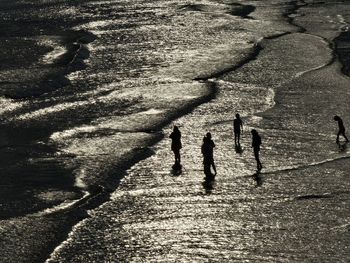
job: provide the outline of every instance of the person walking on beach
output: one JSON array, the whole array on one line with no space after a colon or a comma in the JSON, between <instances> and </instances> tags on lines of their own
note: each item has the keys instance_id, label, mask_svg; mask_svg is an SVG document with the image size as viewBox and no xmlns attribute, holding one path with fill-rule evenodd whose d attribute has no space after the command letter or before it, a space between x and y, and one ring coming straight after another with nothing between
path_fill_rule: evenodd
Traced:
<instances>
[{"instance_id":1,"label":"person walking on beach","mask_svg":"<svg viewBox=\"0 0 350 263\"><path fill-rule=\"evenodd\" d=\"M203 143L201 149L203 156L204 173L205 173L207 179L212 179L213 177L212 173L211 172L211 167L213 167L214 173L214 177L217 175L216 168L214 161L213 154L213 150L215 146L215 145L212 139L211 138L211 134L209 131L203 139Z\"/></svg>"},{"instance_id":2,"label":"person walking on beach","mask_svg":"<svg viewBox=\"0 0 350 263\"><path fill-rule=\"evenodd\" d=\"M240 146L240 135L242 131L243 133L243 121L241 119L239 114L238 113L234 116L236 117L233 122L234 133L235 145L236 146Z\"/></svg>"},{"instance_id":3,"label":"person walking on beach","mask_svg":"<svg viewBox=\"0 0 350 263\"><path fill-rule=\"evenodd\" d=\"M254 156L257 163L257 169L259 172L262 168L262 165L260 161L259 155L261 142L261 138L257 131L254 129L251 130L252 138L252 147L254 151Z\"/></svg>"},{"instance_id":4,"label":"person walking on beach","mask_svg":"<svg viewBox=\"0 0 350 263\"><path fill-rule=\"evenodd\" d=\"M181 161L180 150L182 148L181 137L181 132L180 132L178 127L176 126L174 126L173 131L170 135L169 137L172 139L171 148L171 149L174 153L175 157L175 162L174 167L176 166L180 166Z\"/></svg>"},{"instance_id":5,"label":"person walking on beach","mask_svg":"<svg viewBox=\"0 0 350 263\"><path fill-rule=\"evenodd\" d=\"M349 141L345 134L345 128L342 120L339 116L335 115L334 117L334 121L337 121L338 123L339 130L337 134L336 143L339 143L339 136L342 135L346 140L346 142L350 142Z\"/></svg>"}]
</instances>

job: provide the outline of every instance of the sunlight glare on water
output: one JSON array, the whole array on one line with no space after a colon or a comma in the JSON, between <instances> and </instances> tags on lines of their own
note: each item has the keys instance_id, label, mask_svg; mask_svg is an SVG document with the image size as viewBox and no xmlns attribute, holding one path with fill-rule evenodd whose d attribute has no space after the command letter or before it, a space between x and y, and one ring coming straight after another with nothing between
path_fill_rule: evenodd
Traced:
<instances>
[{"instance_id":1,"label":"sunlight glare on water","mask_svg":"<svg viewBox=\"0 0 350 263\"><path fill-rule=\"evenodd\" d=\"M343 74L333 49L340 45L346 51L346 36L336 45L332 42L349 20L349 5L330 0L322 3L271 0L265 1L165 1L161 0L81 1L50 0L46 1L15 1L11 7L1 9L0 27L6 39L0 39L2 64L0 71L0 115L5 121L1 128L1 194L2 236L1 253L5 260L15 258L17 262L122 262L267 262L343 261L348 258L349 187L347 158L349 154L346 145L334 145L335 124L331 118L337 111L348 125L349 78ZM214 155L218 173L215 182L204 181L201 147L206 132L211 132L216 145ZM174 124L182 131L182 172L171 170L174 160L169 137ZM264 169L258 173L251 146L251 132L254 127L262 137L261 159ZM232 124L233 116L239 111L245 124L239 148L234 145ZM19 244L15 252L13 244Z\"/></svg>"},{"instance_id":2,"label":"sunlight glare on water","mask_svg":"<svg viewBox=\"0 0 350 263\"><path fill-rule=\"evenodd\" d=\"M228 72L221 77L210 81L216 85L218 93L215 99L198 107L191 113L175 121L182 133L182 174L174 174L171 170L173 159L169 140L165 139L154 146L155 155L133 166L111 197L111 201L90 212L91 217L76 229L72 235L74 242L70 242L56 251L48 262L76 259L75 253L90 251L82 256L87 261L170 262L210 262L237 261L273 262L280 260L291 262L324 259L343 258L347 255L345 241L337 247L332 245L334 240L348 240L342 231L332 219L335 215L343 222L348 222L346 212L348 204L341 201L349 194L341 191L349 185L348 179L339 185L339 178L344 178L346 169L334 170L336 163L325 163L326 168L312 163L316 160L328 160L331 145L326 142L332 135L319 125L307 129L307 103L313 100L305 100L302 89L306 82L318 97L328 96L327 89L317 91L318 84L310 85L323 73L336 75L331 68L325 68L331 57L331 51L324 39L304 34L295 33L262 42L263 49L257 58L233 72ZM179 48L174 53L179 64L175 63L159 71L161 75L184 76L191 79L196 75L207 75L206 71L214 73L219 69L215 66L220 60L212 60L209 51L224 50L222 57L238 54L238 50L231 52L217 44L200 50L206 51L202 58L197 48L183 52ZM217 179L212 186L204 182L200 149L203 137L210 130L216 145L214 154L218 171ZM261 174L256 172L255 161L252 154L250 132L252 128L258 129L263 139L263 144L261 156L264 168ZM245 123L242 138L242 152L236 152L232 139L232 118L237 111L242 115ZM257 39L265 34L279 34L281 29L271 32L273 25L261 33L261 26L256 26L253 36ZM264 13L272 19L282 15L283 8ZM191 6L206 12L214 7ZM192 62L198 63L201 73L197 74ZM171 133L172 125L164 129L165 136ZM266 10L262 8L256 13L260 18ZM314 60L303 59L306 51ZM332 178L323 173L323 169L331 171ZM246 24L251 31L253 22L247 20ZM320 138L314 136L313 129L318 129ZM321 119L326 117L315 112L316 119ZM337 159L339 152L333 151L332 157ZM321 244L315 244L313 240L322 240ZM281 26L281 20L273 22ZM98 244L87 240L99 240ZM323 139L316 145L317 138ZM290 104L285 100L296 101ZM330 224L335 228L329 231ZM183 58L180 62L179 53Z\"/></svg>"}]
</instances>

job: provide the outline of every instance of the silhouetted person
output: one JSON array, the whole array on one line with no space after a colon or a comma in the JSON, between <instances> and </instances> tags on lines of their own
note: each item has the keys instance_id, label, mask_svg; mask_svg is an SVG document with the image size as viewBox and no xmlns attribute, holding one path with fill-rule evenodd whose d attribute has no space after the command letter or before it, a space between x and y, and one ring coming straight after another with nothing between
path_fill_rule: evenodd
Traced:
<instances>
[{"instance_id":1,"label":"silhouetted person","mask_svg":"<svg viewBox=\"0 0 350 263\"><path fill-rule=\"evenodd\" d=\"M337 116L334 116L334 120L338 122L339 132L338 130L337 136L336 143L339 143L339 136L342 135L346 140L346 142L350 142L349 141L345 134L345 128L342 120L339 116L335 115Z\"/></svg>"},{"instance_id":2,"label":"silhouetted person","mask_svg":"<svg viewBox=\"0 0 350 263\"><path fill-rule=\"evenodd\" d=\"M240 145L240 138L241 130L243 133L243 121L241 119L239 114L238 113L235 115L236 117L233 122L234 133L235 145L235 146Z\"/></svg>"},{"instance_id":3,"label":"silhouetted person","mask_svg":"<svg viewBox=\"0 0 350 263\"><path fill-rule=\"evenodd\" d=\"M257 163L257 169L259 172L262 168L262 165L259 158L260 146L262 142L261 143L261 138L257 131L254 129L251 130L252 136L252 147L254 151L254 156Z\"/></svg>"},{"instance_id":4,"label":"silhouetted person","mask_svg":"<svg viewBox=\"0 0 350 263\"><path fill-rule=\"evenodd\" d=\"M174 125L173 131L170 135L169 137L172 139L171 148L171 149L174 153L175 157L175 162L174 167L178 166L179 168L181 162L180 149L182 148L181 137L181 133L176 125L175 127Z\"/></svg>"},{"instance_id":5,"label":"silhouetted person","mask_svg":"<svg viewBox=\"0 0 350 263\"><path fill-rule=\"evenodd\" d=\"M213 150L215 146L215 145L212 139L211 138L211 133L208 132L204 138L203 139L203 143L201 149L203 156L204 173L208 179L212 178L213 176L211 172L211 167L213 167L214 173L214 178L216 174L216 167L214 161L213 154Z\"/></svg>"},{"instance_id":6,"label":"silhouetted person","mask_svg":"<svg viewBox=\"0 0 350 263\"><path fill-rule=\"evenodd\" d=\"M206 179L212 177L211 168L210 170L211 164L209 160L210 158L210 146L208 140L206 136L204 136L203 141L203 143L201 147L201 150L203 157L204 173L206 177Z\"/></svg>"}]
</instances>

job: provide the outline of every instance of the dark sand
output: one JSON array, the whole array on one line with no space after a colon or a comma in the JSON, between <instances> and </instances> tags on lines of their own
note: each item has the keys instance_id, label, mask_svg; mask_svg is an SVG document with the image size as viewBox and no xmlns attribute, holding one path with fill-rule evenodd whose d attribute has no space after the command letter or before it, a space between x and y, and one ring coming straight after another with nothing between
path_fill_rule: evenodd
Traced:
<instances>
[{"instance_id":1,"label":"dark sand","mask_svg":"<svg viewBox=\"0 0 350 263\"><path fill-rule=\"evenodd\" d=\"M248 238L233 243L246 245L241 251L249 250L254 256L245 258L240 256L240 249L219 247L217 260L229 255L241 260L264 260L285 259L293 261L312 260L341 260L348 258L346 247L348 220L345 212L349 210L347 199L349 183L347 179L347 159L332 161L323 165L304 166L305 160L312 163L327 158L328 152L334 160L340 154L333 143L332 124L322 125L332 111L346 112L348 103L347 90L349 78L342 76L339 63L306 74L292 81L296 74L334 62L332 50L322 51L330 43L322 43L318 37L295 34L287 35L283 32L257 45L248 59L239 60L236 65L196 78L201 81L227 74L224 80L242 84L270 85L276 92L276 106L261 115L264 121L256 121L256 114L262 106L260 101L245 111L243 115L252 115L249 125L264 130L266 148L263 157L278 161L267 166L267 174L254 175L248 148L238 163L226 158L228 149L218 150L218 158L227 171L233 169L228 165L234 163L234 174L240 174L232 185L232 174L223 175L213 193L218 198L207 202L222 204L222 210L212 211L218 219L226 216L225 208L233 205L235 211L239 210L239 204L245 202L239 194L257 185L265 187L250 196L242 214L243 232L228 231L228 239L241 235ZM48 142L52 132L68 129L72 125L66 122L65 116L71 115L75 125L89 123L97 110L81 116L81 112L85 112L84 106L78 111L55 114L52 127L35 120L16 123L4 122L1 128L1 196L2 200L1 213L1 253L5 262L40 262L48 258L53 249L66 239L73 226L88 216L85 212L99 206L110 198L110 192L115 189L129 167L153 153L146 146L158 142L162 137L161 128L180 116L189 113L193 108L214 98L218 91L225 94L225 88L209 82L202 98L183 104L182 110L168 115L166 119L140 132L150 135L143 148L126 155L115 165L115 169L108 172L88 188L90 195L74 205L47 215L35 214L46 208L54 206L65 200L75 200L83 196L81 189L75 186L74 167L68 168L66 164L73 156L63 154L57 159L57 146ZM184 202L173 207L172 198L185 197L188 193L181 191L188 189L190 193L198 191L212 194L211 190L203 189L199 182L202 175L199 160L187 159L195 166L187 169L191 179L179 177L177 192L163 195L161 200L154 200L151 189L141 201L122 200L114 197L112 203L107 203L109 218L102 211L102 216L93 216L86 224L96 225L107 233L115 231L115 238L123 241L115 243L116 251L108 246L115 242L108 239L99 247L94 241L102 242L94 232L94 228L78 237L72 234L76 241L87 236L86 242L76 243L70 240L60 256L66 258L65 262L73 262L74 256L81 256L75 259L79 262L89 259L110 261L119 257L124 260L133 256L140 260L160 252L155 245L158 239L146 238L151 231L155 231L158 237L174 234L176 242L187 235L172 230L165 232L146 227L146 237L140 236L134 243L146 241L145 246L133 246L127 243L133 236L122 231L123 220L134 223L128 211L135 208L146 212L134 221L145 219L145 223L164 219L151 216L153 210L147 211L148 203L161 203L164 208L168 205L170 211L164 210L165 219L171 213L181 217L181 206L195 213L183 215L191 220L197 218L197 209L189 206L198 202L198 195L189 196L189 203ZM58 61L54 69L37 69L30 80L21 77L27 75L20 73L0 81L0 93L4 96L18 100L40 97L55 97L62 87L69 84L63 74L85 68L84 60L90 55L83 45L94 40L92 35L78 31L56 30L64 22L57 20L51 24L44 35L53 35L69 51ZM225 144L230 137L227 132L231 127L228 120L232 101L223 100L219 104L215 116L228 117L221 120L225 125L213 125L218 119L207 121L212 118L211 105L177 121L185 124L188 133L193 129L201 131L213 127L218 144ZM160 188L167 182L170 164L164 168L173 157L168 152L168 142L162 141L159 147L161 152L161 162L149 159L134 168L136 172L129 172L131 183L124 185L133 193L133 187L146 187L152 180L160 180ZM41 28L33 23L26 28L23 23L11 24L13 35L26 35L30 26L33 35L39 34ZM39 53L28 52L16 53L17 61L34 61L48 50L43 48ZM236 16L246 17L253 8L249 5L245 7L237 6L227 11ZM289 133L291 123L300 125L300 130L310 129L310 136ZM285 136L276 153L272 150L275 129L280 137ZM34 45L33 50L38 50L31 40L15 40L10 45ZM284 148L292 146L288 153L295 152L284 159L280 157ZM3 60L9 70L12 55L5 54ZM303 53L313 52L313 60L303 60ZM194 138L201 137L199 132L193 135L192 150L198 146ZM195 11L205 12L214 8L197 6ZM311 107L313 111L309 118L299 118L298 113L308 114ZM341 48L340 57L342 62L347 64L346 55ZM305 153L305 149L313 149L306 156L298 157L298 151ZM114 213L121 214L120 222L115 226ZM328 92L336 82L338 94ZM236 195L229 191L221 191L225 187L238 190ZM193 118L199 121L199 126L186 125L187 121L193 124ZM306 168L289 171L285 170L299 165ZM40 109L47 102L43 100L34 106ZM201 228L196 233L199 239L205 231ZM197 223L207 229L204 218ZM289 51L301 49L300 53L286 52L286 46ZM193 244L182 241L185 249ZM146 180L139 180L138 174L144 174ZM154 177L166 173L164 180ZM249 145L249 139L246 134L244 144ZM266 94L266 90L260 89L257 94ZM191 251L181 254L184 260ZM0 28L8 28L9 24L3 23ZM29 70L24 62L23 73ZM274 210L273 221L268 215ZM268 101L263 110L271 107ZM23 108L18 110L18 115L24 112ZM337 36L329 35L329 41ZM323 240L320 245L314 240ZM276 248L285 247L284 252ZM340 155L347 154L346 148ZM306 39L305 46L299 46ZM319 207L319 200L325 202ZM323 213L317 213L321 206ZM229 74L238 69L237 74ZM126 189L121 187L121 195ZM214 228L213 236L218 236ZM154 254L146 252L154 249ZM270 61L277 61L273 66ZM322 143L315 143L321 138ZM249 163L244 163L246 157ZM308 49L309 42L312 48Z\"/></svg>"}]
</instances>

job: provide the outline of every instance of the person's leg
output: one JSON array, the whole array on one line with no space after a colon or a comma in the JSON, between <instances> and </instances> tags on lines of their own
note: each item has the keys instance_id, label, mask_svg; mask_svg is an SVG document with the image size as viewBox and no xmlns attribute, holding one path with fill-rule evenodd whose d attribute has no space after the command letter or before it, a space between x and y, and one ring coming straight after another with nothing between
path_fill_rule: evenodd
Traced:
<instances>
[{"instance_id":1,"label":"person's leg","mask_svg":"<svg viewBox=\"0 0 350 263\"><path fill-rule=\"evenodd\" d=\"M262 169L262 165L259 158L258 157L257 163L258 161L258 170L261 170Z\"/></svg>"},{"instance_id":2,"label":"person's leg","mask_svg":"<svg viewBox=\"0 0 350 263\"><path fill-rule=\"evenodd\" d=\"M239 146L240 144L240 133L237 133L237 140Z\"/></svg>"},{"instance_id":3,"label":"person's leg","mask_svg":"<svg viewBox=\"0 0 350 263\"><path fill-rule=\"evenodd\" d=\"M181 161L180 150L177 150L175 153L175 162L178 162L180 165Z\"/></svg>"},{"instance_id":4,"label":"person's leg","mask_svg":"<svg viewBox=\"0 0 350 263\"><path fill-rule=\"evenodd\" d=\"M210 169L210 163L206 160L203 161L204 169L204 173L206 177L206 178L210 178L212 175Z\"/></svg>"},{"instance_id":5,"label":"person's leg","mask_svg":"<svg viewBox=\"0 0 350 263\"><path fill-rule=\"evenodd\" d=\"M257 163L257 168L259 171L262 167L259 157L259 151L258 149L254 149L254 153L255 159Z\"/></svg>"},{"instance_id":6,"label":"person's leg","mask_svg":"<svg viewBox=\"0 0 350 263\"><path fill-rule=\"evenodd\" d=\"M346 135L345 134L345 130L344 132L343 130L342 135L346 140L348 143L349 141Z\"/></svg>"},{"instance_id":7,"label":"person's leg","mask_svg":"<svg viewBox=\"0 0 350 263\"><path fill-rule=\"evenodd\" d=\"M178 159L178 151L175 149L173 150L175 159L175 165L177 163Z\"/></svg>"},{"instance_id":8,"label":"person's leg","mask_svg":"<svg viewBox=\"0 0 350 263\"><path fill-rule=\"evenodd\" d=\"M336 141L337 144L339 141L339 137L341 133L341 131L338 131Z\"/></svg>"},{"instance_id":9,"label":"person's leg","mask_svg":"<svg viewBox=\"0 0 350 263\"><path fill-rule=\"evenodd\" d=\"M235 145L237 145L237 133L236 132L234 133Z\"/></svg>"},{"instance_id":10,"label":"person's leg","mask_svg":"<svg viewBox=\"0 0 350 263\"><path fill-rule=\"evenodd\" d=\"M215 160L212 160L212 164L211 162L214 172L214 176L215 175L217 174L216 167L214 161Z\"/></svg>"}]
</instances>

